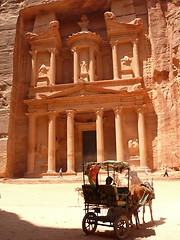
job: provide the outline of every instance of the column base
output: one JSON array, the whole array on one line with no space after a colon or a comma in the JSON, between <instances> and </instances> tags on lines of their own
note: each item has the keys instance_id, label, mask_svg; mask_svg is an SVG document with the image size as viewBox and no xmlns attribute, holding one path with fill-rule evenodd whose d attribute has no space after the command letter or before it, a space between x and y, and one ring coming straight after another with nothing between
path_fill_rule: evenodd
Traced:
<instances>
[{"instance_id":1,"label":"column base","mask_svg":"<svg viewBox=\"0 0 180 240\"><path fill-rule=\"evenodd\" d=\"M53 170L48 170L47 173L43 173L43 176L55 176L59 174Z\"/></svg>"},{"instance_id":2,"label":"column base","mask_svg":"<svg viewBox=\"0 0 180 240\"><path fill-rule=\"evenodd\" d=\"M26 172L23 177L27 178L32 177L34 177L35 173L33 172Z\"/></svg>"},{"instance_id":3,"label":"column base","mask_svg":"<svg viewBox=\"0 0 180 240\"><path fill-rule=\"evenodd\" d=\"M69 171L66 171L65 175L77 175L77 173L76 172L72 170L67 170Z\"/></svg>"}]
</instances>

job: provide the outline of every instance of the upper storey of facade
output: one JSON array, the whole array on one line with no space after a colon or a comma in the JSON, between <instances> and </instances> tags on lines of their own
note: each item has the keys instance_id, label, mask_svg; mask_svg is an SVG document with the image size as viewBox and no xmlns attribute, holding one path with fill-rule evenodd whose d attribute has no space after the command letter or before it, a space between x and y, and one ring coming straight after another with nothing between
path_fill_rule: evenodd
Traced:
<instances>
[{"instance_id":1,"label":"upper storey of facade","mask_svg":"<svg viewBox=\"0 0 180 240\"><path fill-rule=\"evenodd\" d=\"M101 3L84 7L83 2L72 1L72 11L68 4L60 6L57 9L52 3L47 10L47 5L41 5L41 8L36 7L32 17L28 9L22 11L22 16L26 21L31 18L32 27L26 30L25 37L30 49L31 65L32 70L31 75L29 97L39 97L42 93L46 93L54 91L65 90L71 87L75 84L80 83L106 89L117 91L121 90L129 92L140 90L151 87L152 83L150 65L151 57L149 54L148 38L146 36L146 19L144 18L146 11L145 5L143 12L138 15L135 10L134 4L131 4L132 12L128 17L124 11L124 17L119 15L118 9L122 11L121 1L114 0L109 3L106 1L101 1ZM75 5L79 4L79 8Z\"/></svg>"}]
</instances>

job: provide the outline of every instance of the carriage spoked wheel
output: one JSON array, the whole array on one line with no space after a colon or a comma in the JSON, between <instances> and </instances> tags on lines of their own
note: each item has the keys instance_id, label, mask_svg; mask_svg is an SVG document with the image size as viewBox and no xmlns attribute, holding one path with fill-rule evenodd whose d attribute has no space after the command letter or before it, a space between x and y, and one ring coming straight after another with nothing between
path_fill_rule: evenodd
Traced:
<instances>
[{"instance_id":1,"label":"carriage spoked wheel","mask_svg":"<svg viewBox=\"0 0 180 240\"><path fill-rule=\"evenodd\" d=\"M89 213L86 213L82 221L82 227L83 231L87 234L92 234L96 231L97 227L97 221L96 214L92 212L87 212Z\"/></svg>"},{"instance_id":2,"label":"carriage spoked wheel","mask_svg":"<svg viewBox=\"0 0 180 240\"><path fill-rule=\"evenodd\" d=\"M117 238L118 239L122 239L126 238L129 232L129 222L128 218L124 215L121 215L120 217L115 220L114 225L114 231Z\"/></svg>"}]
</instances>

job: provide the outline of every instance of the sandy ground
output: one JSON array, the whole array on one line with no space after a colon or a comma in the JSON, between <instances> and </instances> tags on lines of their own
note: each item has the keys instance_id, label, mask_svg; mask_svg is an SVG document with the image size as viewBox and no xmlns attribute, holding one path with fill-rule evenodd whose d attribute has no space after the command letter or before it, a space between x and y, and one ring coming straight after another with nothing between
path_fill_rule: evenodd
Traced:
<instances>
[{"instance_id":1,"label":"sandy ground","mask_svg":"<svg viewBox=\"0 0 180 240\"><path fill-rule=\"evenodd\" d=\"M0 191L1 195L0 204L0 240L7 240L74 240L78 239L85 240L92 240L115 239L114 233L112 228L106 228L98 226L97 231L92 235L86 236L82 230L81 225L84 214L83 205L83 200L75 190L77 187L81 187L81 183L64 183L60 181L53 184L33 183L29 184L5 183L0 182ZM147 223L142 225L140 230L132 228L127 239L132 240L130 239L167 240L171 239L176 240L180 240L180 181L173 181L168 179L163 181L157 180L154 183L156 198L153 203L154 224L149 222L150 218L148 206L146 212L145 219Z\"/></svg>"}]
</instances>

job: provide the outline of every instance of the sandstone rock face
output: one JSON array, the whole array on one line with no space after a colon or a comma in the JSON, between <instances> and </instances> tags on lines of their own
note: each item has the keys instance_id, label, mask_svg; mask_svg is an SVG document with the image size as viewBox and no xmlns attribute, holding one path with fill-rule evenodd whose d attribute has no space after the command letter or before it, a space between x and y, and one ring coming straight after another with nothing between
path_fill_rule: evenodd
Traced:
<instances>
[{"instance_id":1,"label":"sandstone rock face","mask_svg":"<svg viewBox=\"0 0 180 240\"><path fill-rule=\"evenodd\" d=\"M9 0L1 0L0 5L0 105L0 177L21 177L32 167L29 158L34 157L34 167L37 175L51 170L51 156L49 156L48 136L50 132L47 127L49 123L45 112L53 110L57 107L56 102L59 98L58 110L64 111L61 117L57 117L59 126L56 131L56 157L60 160L56 162L55 172L61 166L65 171L69 169L66 161L68 148L67 139L69 135L65 132L67 121L65 115L71 100L68 96L74 97L74 107L82 105L79 113L75 115L75 150L76 166L80 166L82 159L82 143L78 143L80 136L79 131L84 132L97 129L98 121L92 112L85 111L85 102L97 108L96 102L99 100L104 109L108 109L104 114L104 139L105 151L103 152L105 159L116 158L117 150L115 146L117 141L114 133L117 129L114 122L114 114L113 105L120 99L121 104L128 105L123 119L123 123L127 130L124 136L124 148L119 151L120 156L123 152L124 160L138 162L141 149L136 149L137 154L136 158L131 159L128 143L135 139L138 146L142 145L136 129L137 116L128 109L139 102L147 106L145 115L147 154L147 168L158 169L166 165L170 167L180 166L180 16L180 1L176 0L111 0L94 1L88 0L61 0L53 1L21 0L17 1ZM43 40L44 45L40 44L42 54L37 59L37 66L43 70L35 81L38 85L32 86L32 51L39 51L38 42ZM37 144L31 149L31 134L27 115L33 112L40 114L36 121L38 131L35 135ZM80 81L74 70L75 47L81 50L80 60L87 62L86 71L80 73ZM44 54L45 49L54 47L58 52L55 81L55 88L48 82L52 75L51 65L53 60L50 56L51 49ZM113 51L113 44L117 41L121 42L118 48L120 52L118 57L121 67L121 75L114 65ZM89 62L91 51L87 55L84 49L88 45L96 48L94 59L97 69L92 70L94 66ZM82 34L82 30L77 23L81 22L82 12L88 16L87 32ZM130 37L135 42L135 35L138 39L138 48L134 43L133 48L133 54L129 54L133 46L128 42ZM116 29L116 25L120 31L115 33L121 38L116 39L112 29ZM105 54L100 62L97 51ZM84 50L76 39L83 40ZM73 79L77 79L77 84L73 85ZM84 104L80 100L85 95ZM83 34L89 37L84 41ZM109 93L113 98L108 99ZM67 105L66 112L63 107ZM81 130L82 123L85 128ZM48 18L43 17L44 13Z\"/></svg>"}]
</instances>

